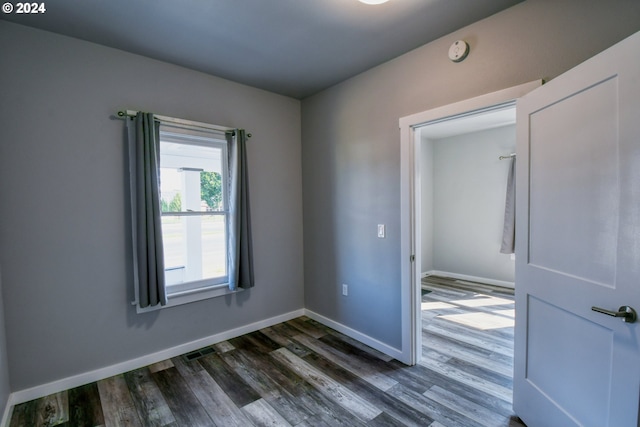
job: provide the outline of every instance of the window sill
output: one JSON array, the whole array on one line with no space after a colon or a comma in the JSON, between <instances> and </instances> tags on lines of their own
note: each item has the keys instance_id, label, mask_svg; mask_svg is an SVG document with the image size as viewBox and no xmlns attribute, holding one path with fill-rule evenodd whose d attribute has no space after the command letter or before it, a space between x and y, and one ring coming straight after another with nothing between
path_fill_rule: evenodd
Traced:
<instances>
[{"instance_id":1,"label":"window sill","mask_svg":"<svg viewBox=\"0 0 640 427\"><path fill-rule=\"evenodd\" d=\"M159 305L142 308L136 303L136 312L139 314L158 310L190 303L212 298L233 294L244 291L241 287L232 292L228 287L228 283L221 285L216 285L204 288L201 288L188 291L178 292L168 295L168 300L167 304L163 306Z\"/></svg>"}]
</instances>

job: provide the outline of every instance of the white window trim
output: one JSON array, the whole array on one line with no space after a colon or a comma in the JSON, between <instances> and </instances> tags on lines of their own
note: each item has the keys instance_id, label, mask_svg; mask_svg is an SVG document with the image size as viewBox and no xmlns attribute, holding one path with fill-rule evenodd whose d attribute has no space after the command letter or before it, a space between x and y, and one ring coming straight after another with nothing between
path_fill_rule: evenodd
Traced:
<instances>
[{"instance_id":1,"label":"white window trim","mask_svg":"<svg viewBox=\"0 0 640 427\"><path fill-rule=\"evenodd\" d=\"M212 298L220 297L234 294L246 290L242 288L239 288L233 291L229 289L228 283L224 283L207 287L200 288L173 294L167 296L167 304L163 306L159 305L142 308L136 303L136 311L138 314L150 312L186 304Z\"/></svg>"},{"instance_id":2,"label":"white window trim","mask_svg":"<svg viewBox=\"0 0 640 427\"><path fill-rule=\"evenodd\" d=\"M206 279L201 282L210 282L211 284L207 286L175 292L171 294L167 293L167 304L161 305L150 306L142 308L139 303L139 289L135 286L135 300L131 302L136 308L136 313L141 314L213 298L235 294L246 290L240 287L235 290L230 290L228 282L222 283L216 283L210 279ZM233 131L236 129L206 123L187 120L164 116L155 115L155 118L162 124L175 127L191 128L195 130L205 130L220 133L224 133L228 131ZM228 177L228 165L223 162L223 172ZM133 111L127 110L126 115L135 116L137 112ZM225 191L225 206L228 206L228 195ZM207 146L210 144L200 144L194 143L194 145L203 145ZM225 146L225 154L229 148ZM226 278L228 281L228 273Z\"/></svg>"}]
</instances>

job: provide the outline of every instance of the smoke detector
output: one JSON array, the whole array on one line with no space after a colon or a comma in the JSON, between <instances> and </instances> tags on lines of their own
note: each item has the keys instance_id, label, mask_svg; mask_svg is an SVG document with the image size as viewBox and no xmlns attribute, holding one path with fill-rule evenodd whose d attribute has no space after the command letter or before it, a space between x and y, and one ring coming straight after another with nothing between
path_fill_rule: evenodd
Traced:
<instances>
[{"instance_id":1,"label":"smoke detector","mask_svg":"<svg viewBox=\"0 0 640 427\"><path fill-rule=\"evenodd\" d=\"M456 62L460 62L464 60L467 56L470 50L469 45L463 40L456 40L451 46L449 50L449 57L451 61Z\"/></svg>"}]
</instances>

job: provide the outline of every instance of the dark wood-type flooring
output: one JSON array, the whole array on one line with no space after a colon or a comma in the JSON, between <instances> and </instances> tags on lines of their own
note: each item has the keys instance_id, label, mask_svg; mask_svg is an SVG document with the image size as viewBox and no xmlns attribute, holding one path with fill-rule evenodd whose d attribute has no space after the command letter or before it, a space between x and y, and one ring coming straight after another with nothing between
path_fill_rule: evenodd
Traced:
<instances>
[{"instance_id":1,"label":"dark wood-type flooring","mask_svg":"<svg viewBox=\"0 0 640 427\"><path fill-rule=\"evenodd\" d=\"M356 341L305 317L299 318L202 349L199 357L189 360L184 356L15 406L9 427L60 426L181 426L433 426L487 426L491 427L522 426L511 410L513 319L513 297L488 287L481 294L468 290L464 284L436 278L423 283L423 289L430 291L423 296L423 361L416 366L408 367Z\"/></svg>"}]
</instances>

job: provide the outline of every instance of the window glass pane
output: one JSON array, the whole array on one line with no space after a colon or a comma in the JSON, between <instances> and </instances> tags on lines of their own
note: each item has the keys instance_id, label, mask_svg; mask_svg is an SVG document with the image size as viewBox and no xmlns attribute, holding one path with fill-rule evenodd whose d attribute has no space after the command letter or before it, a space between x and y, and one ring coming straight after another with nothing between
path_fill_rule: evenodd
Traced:
<instances>
[{"instance_id":1,"label":"window glass pane","mask_svg":"<svg viewBox=\"0 0 640 427\"><path fill-rule=\"evenodd\" d=\"M220 277L227 276L227 267L226 263L227 255L227 243L225 217L220 215L206 216L202 218L202 253L203 277Z\"/></svg>"},{"instance_id":2,"label":"window glass pane","mask_svg":"<svg viewBox=\"0 0 640 427\"><path fill-rule=\"evenodd\" d=\"M227 274L227 243L225 215L204 215L202 216L163 216L162 226L163 230L166 278L167 286L207 279L226 278Z\"/></svg>"},{"instance_id":3,"label":"window glass pane","mask_svg":"<svg viewBox=\"0 0 640 427\"><path fill-rule=\"evenodd\" d=\"M182 177L177 169L167 168L161 167L160 185L161 187L161 204L162 212L178 212L182 211L182 188L181 190Z\"/></svg>"},{"instance_id":4,"label":"window glass pane","mask_svg":"<svg viewBox=\"0 0 640 427\"><path fill-rule=\"evenodd\" d=\"M160 184L165 262L165 275L168 293L194 289L227 282L227 226L225 169L223 161L226 157L226 142L201 135L180 134L179 130L173 129L163 132L161 126L160 161Z\"/></svg>"},{"instance_id":5,"label":"window glass pane","mask_svg":"<svg viewBox=\"0 0 640 427\"><path fill-rule=\"evenodd\" d=\"M183 269L186 263L185 256L185 226L183 218L174 216L162 216L162 228L165 269L167 270L174 269Z\"/></svg>"},{"instance_id":6,"label":"window glass pane","mask_svg":"<svg viewBox=\"0 0 640 427\"><path fill-rule=\"evenodd\" d=\"M222 174L216 171L202 171L200 174L200 182L201 200L205 202L204 209L210 211L220 211L224 209L222 186Z\"/></svg>"},{"instance_id":7,"label":"window glass pane","mask_svg":"<svg viewBox=\"0 0 640 427\"><path fill-rule=\"evenodd\" d=\"M222 162L224 151L222 147L183 144L161 141L161 172L160 180L162 212L195 211L223 211L225 207L223 189L223 166Z\"/></svg>"}]
</instances>

